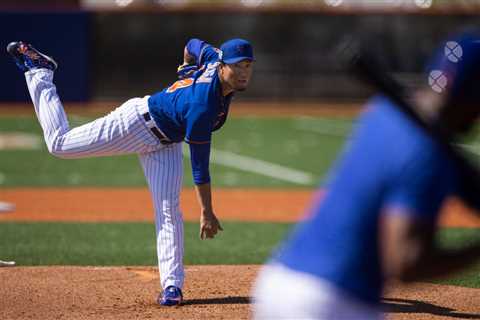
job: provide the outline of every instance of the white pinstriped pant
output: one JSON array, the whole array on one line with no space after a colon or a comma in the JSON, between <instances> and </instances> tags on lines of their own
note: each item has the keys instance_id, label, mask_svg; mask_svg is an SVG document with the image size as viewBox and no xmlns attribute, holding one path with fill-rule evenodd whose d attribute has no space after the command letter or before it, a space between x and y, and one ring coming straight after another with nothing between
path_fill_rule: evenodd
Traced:
<instances>
[{"instance_id":1,"label":"white pinstriped pant","mask_svg":"<svg viewBox=\"0 0 480 320\"><path fill-rule=\"evenodd\" d=\"M70 129L66 115L53 83L53 72L46 69L36 69L25 73L27 85L35 108L36 114L44 133L44 138L50 153L55 156L67 159L129 154L137 153L144 171L154 203L157 247L158 263L162 289L172 285L182 288L184 279L183 255L184 251L183 234L183 219L179 207L179 199L183 175L183 166L182 147L181 143L166 145L161 144L157 137L149 130L142 116L148 109L147 97L130 99L108 115L78 127Z\"/></svg>"}]
</instances>

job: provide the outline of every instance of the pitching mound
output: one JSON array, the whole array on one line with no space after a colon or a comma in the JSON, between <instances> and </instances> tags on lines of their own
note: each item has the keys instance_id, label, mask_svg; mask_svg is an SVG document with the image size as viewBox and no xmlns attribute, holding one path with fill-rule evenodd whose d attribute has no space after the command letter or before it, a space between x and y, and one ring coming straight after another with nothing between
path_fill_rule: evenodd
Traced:
<instances>
[{"instance_id":1,"label":"pitching mound","mask_svg":"<svg viewBox=\"0 0 480 320\"><path fill-rule=\"evenodd\" d=\"M251 317L249 295L253 281L258 270L259 266L191 266L186 268L187 281L184 290L185 302L183 306L171 308L159 306L154 302L160 286L156 268L150 267L17 267L0 269L0 314L2 319L178 319L247 319ZM442 286L422 283L406 288L396 285L386 295L385 306L389 312L389 319L427 319L462 318L475 319L480 318L479 289L472 289L450 286Z\"/></svg>"},{"instance_id":2,"label":"pitching mound","mask_svg":"<svg viewBox=\"0 0 480 320\"><path fill-rule=\"evenodd\" d=\"M158 269L151 267L18 267L0 269L0 319L129 319L244 319L249 317L249 292L252 280L258 267L246 266L192 266L186 268L187 282L184 289L185 303L182 307L160 307L155 302L159 289Z\"/></svg>"}]
</instances>

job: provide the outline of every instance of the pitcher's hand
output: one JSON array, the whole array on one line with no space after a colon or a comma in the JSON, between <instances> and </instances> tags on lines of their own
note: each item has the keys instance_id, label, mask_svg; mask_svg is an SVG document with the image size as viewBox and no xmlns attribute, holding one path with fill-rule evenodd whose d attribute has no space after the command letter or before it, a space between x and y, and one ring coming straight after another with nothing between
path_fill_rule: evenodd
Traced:
<instances>
[{"instance_id":1,"label":"pitcher's hand","mask_svg":"<svg viewBox=\"0 0 480 320\"><path fill-rule=\"evenodd\" d=\"M207 239L212 239L218 232L219 231L223 231L223 229L220 224L219 220L218 220L213 212L206 212L208 213L203 213L201 214L200 223L200 237L202 240Z\"/></svg>"}]
</instances>

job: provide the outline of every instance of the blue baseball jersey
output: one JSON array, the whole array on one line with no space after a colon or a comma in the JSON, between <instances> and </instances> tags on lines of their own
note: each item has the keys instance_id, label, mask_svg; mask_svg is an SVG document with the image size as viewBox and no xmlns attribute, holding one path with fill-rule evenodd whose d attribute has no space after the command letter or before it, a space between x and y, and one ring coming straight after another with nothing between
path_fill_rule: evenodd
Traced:
<instances>
[{"instance_id":1,"label":"blue baseball jersey","mask_svg":"<svg viewBox=\"0 0 480 320\"><path fill-rule=\"evenodd\" d=\"M210 182L209 167L209 158L212 132L221 128L226 121L233 93L224 98L217 70L219 63L218 55L220 50L198 39L192 39L187 44L187 50L195 59L199 69L192 77L177 81L167 88L151 96L148 101L149 105L149 110L156 124L169 139L174 142L186 141L190 147L192 171L195 184L201 184Z\"/></svg>"},{"instance_id":2,"label":"blue baseball jersey","mask_svg":"<svg viewBox=\"0 0 480 320\"><path fill-rule=\"evenodd\" d=\"M272 259L294 270L307 273L326 280L358 299L368 303L379 303L384 280L381 272L379 252L378 223L381 214L388 214L386 208L398 208L405 209L400 211L432 224L436 223L437 216L440 207L445 198L456 190L457 178L453 163L435 142L413 123L386 98L379 96L370 101L369 107L360 118L351 140L332 172L326 186L325 194L316 196L310 214L306 220L298 225Z\"/></svg>"}]
</instances>

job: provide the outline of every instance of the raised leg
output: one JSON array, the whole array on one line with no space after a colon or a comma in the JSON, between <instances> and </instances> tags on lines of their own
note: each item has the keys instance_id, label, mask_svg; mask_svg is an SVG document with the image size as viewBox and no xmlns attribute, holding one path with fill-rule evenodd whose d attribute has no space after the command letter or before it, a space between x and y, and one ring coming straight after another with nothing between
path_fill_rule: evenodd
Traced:
<instances>
[{"instance_id":1,"label":"raised leg","mask_svg":"<svg viewBox=\"0 0 480 320\"><path fill-rule=\"evenodd\" d=\"M36 114L42 128L47 146L50 153L61 158L80 158L134 153L149 152L163 148L159 141L148 129L139 113L140 106L144 107L146 103L146 98L135 98L129 100L109 114L91 122L70 130L66 114L53 82L53 71L46 69L35 69L25 73L27 84L35 109Z\"/></svg>"}]
</instances>

